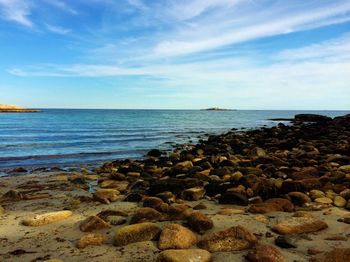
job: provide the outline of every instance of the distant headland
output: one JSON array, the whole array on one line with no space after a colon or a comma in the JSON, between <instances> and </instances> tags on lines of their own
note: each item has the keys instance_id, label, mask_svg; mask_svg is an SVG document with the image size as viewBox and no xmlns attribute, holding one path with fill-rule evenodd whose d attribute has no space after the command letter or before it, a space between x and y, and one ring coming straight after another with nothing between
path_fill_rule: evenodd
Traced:
<instances>
[{"instance_id":1,"label":"distant headland","mask_svg":"<svg viewBox=\"0 0 350 262\"><path fill-rule=\"evenodd\" d=\"M26 113L41 112L41 110L33 109L29 109L19 106L16 105L0 104L0 113Z\"/></svg>"},{"instance_id":2,"label":"distant headland","mask_svg":"<svg viewBox=\"0 0 350 262\"><path fill-rule=\"evenodd\" d=\"M235 111L238 109L227 109L216 107L210 107L212 108L202 109L200 110L215 111Z\"/></svg>"}]
</instances>

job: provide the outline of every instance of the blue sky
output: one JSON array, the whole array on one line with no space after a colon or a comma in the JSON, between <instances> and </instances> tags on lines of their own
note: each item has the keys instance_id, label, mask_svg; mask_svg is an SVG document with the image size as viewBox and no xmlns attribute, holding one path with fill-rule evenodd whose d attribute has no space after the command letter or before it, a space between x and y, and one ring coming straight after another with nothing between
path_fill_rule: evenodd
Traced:
<instances>
[{"instance_id":1,"label":"blue sky","mask_svg":"<svg viewBox=\"0 0 350 262\"><path fill-rule=\"evenodd\" d=\"M350 1L344 0L137 0L0 0L0 103L13 103L29 107L52 108L155 108L197 109L215 106L227 108L248 109L332 109L345 110L350 109Z\"/></svg>"}]
</instances>

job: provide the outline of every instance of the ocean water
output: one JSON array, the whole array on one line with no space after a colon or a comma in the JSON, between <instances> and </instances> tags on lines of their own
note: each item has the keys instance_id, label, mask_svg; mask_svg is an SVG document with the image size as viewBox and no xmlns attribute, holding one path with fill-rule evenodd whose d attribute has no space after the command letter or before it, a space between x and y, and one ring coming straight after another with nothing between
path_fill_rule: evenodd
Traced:
<instances>
[{"instance_id":1,"label":"ocean water","mask_svg":"<svg viewBox=\"0 0 350 262\"><path fill-rule=\"evenodd\" d=\"M345 111L226 111L176 110L96 110L64 109L45 109L40 113L0 113L0 170L16 167L63 166L78 164L93 164L115 159L132 158L142 158L152 147L164 150L169 150L176 144L182 144L190 141L195 142L200 138L205 138L207 134L215 134L228 131L232 128L252 128L275 125L277 123L266 119L275 118L290 118L299 113L314 113L326 115L333 117L350 113Z\"/></svg>"}]
</instances>

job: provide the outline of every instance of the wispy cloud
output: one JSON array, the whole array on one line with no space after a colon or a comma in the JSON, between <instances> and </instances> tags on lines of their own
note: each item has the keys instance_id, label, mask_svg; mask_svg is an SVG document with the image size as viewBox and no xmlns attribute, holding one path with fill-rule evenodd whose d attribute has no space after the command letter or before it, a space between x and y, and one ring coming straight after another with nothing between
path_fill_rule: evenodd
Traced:
<instances>
[{"instance_id":1,"label":"wispy cloud","mask_svg":"<svg viewBox=\"0 0 350 262\"><path fill-rule=\"evenodd\" d=\"M71 30L69 29L58 26L56 26L49 24L45 23L45 25L47 29L48 30L54 33L58 34L65 35L71 32Z\"/></svg>"},{"instance_id":2,"label":"wispy cloud","mask_svg":"<svg viewBox=\"0 0 350 262\"><path fill-rule=\"evenodd\" d=\"M34 25L33 24L29 17L31 14L31 6L29 2L24 0L0 0L0 12L3 19L15 22L27 27L31 27Z\"/></svg>"}]
</instances>

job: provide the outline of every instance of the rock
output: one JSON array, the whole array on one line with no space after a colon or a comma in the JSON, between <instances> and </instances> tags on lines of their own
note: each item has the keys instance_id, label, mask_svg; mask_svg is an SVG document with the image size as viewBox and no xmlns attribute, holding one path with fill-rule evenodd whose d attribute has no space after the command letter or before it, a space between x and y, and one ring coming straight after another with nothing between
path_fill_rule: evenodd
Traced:
<instances>
[{"instance_id":1,"label":"rock","mask_svg":"<svg viewBox=\"0 0 350 262\"><path fill-rule=\"evenodd\" d=\"M308 233L318 231L327 228L328 226L326 223L320 220L315 218L303 217L293 217L291 218L283 221L279 223L273 227L273 231L274 231L280 234L293 234Z\"/></svg>"},{"instance_id":2,"label":"rock","mask_svg":"<svg viewBox=\"0 0 350 262\"><path fill-rule=\"evenodd\" d=\"M296 242L296 237L295 237L292 235L280 235L282 236L278 236L275 240L275 245L276 245L282 248L295 248L297 247Z\"/></svg>"},{"instance_id":3,"label":"rock","mask_svg":"<svg viewBox=\"0 0 350 262\"><path fill-rule=\"evenodd\" d=\"M336 248L331 251L324 254L319 258L317 259L313 259L310 261L319 262L348 262L350 257L350 248Z\"/></svg>"},{"instance_id":4,"label":"rock","mask_svg":"<svg viewBox=\"0 0 350 262\"><path fill-rule=\"evenodd\" d=\"M242 194L234 192L228 190L220 196L219 200L219 204L231 204L243 206L247 206L249 203L249 201L247 197Z\"/></svg>"},{"instance_id":5,"label":"rock","mask_svg":"<svg viewBox=\"0 0 350 262\"><path fill-rule=\"evenodd\" d=\"M156 149L154 149L150 150L147 154L147 156L154 157L159 157L163 154L162 153L160 150Z\"/></svg>"},{"instance_id":6,"label":"rock","mask_svg":"<svg viewBox=\"0 0 350 262\"><path fill-rule=\"evenodd\" d=\"M321 115L313 114L298 114L294 116L294 120L304 122L325 122L330 121L333 119L330 117Z\"/></svg>"},{"instance_id":7,"label":"rock","mask_svg":"<svg viewBox=\"0 0 350 262\"><path fill-rule=\"evenodd\" d=\"M248 211L252 213L266 213L280 211L287 212L291 212L294 210L294 206L289 200L281 198L271 198L273 199L269 199L262 203L252 204L248 210Z\"/></svg>"},{"instance_id":8,"label":"rock","mask_svg":"<svg viewBox=\"0 0 350 262\"><path fill-rule=\"evenodd\" d=\"M192 212L187 218L187 222L190 227L194 230L199 233L210 229L213 228L213 221L208 217L202 213L200 212Z\"/></svg>"},{"instance_id":9,"label":"rock","mask_svg":"<svg viewBox=\"0 0 350 262\"><path fill-rule=\"evenodd\" d=\"M193 212L188 205L182 204L172 204L174 205L170 205L167 212L168 220L186 220L189 215Z\"/></svg>"},{"instance_id":10,"label":"rock","mask_svg":"<svg viewBox=\"0 0 350 262\"><path fill-rule=\"evenodd\" d=\"M102 219L106 221L107 220L109 216L116 216L127 217L128 215L127 213L122 211L117 210L113 210L109 209L107 210L105 210L98 213L97 216Z\"/></svg>"},{"instance_id":11,"label":"rock","mask_svg":"<svg viewBox=\"0 0 350 262\"><path fill-rule=\"evenodd\" d=\"M325 193L322 191L315 189L313 191L312 189L309 193L310 196L312 200L316 199L317 198L321 198L325 197Z\"/></svg>"},{"instance_id":12,"label":"rock","mask_svg":"<svg viewBox=\"0 0 350 262\"><path fill-rule=\"evenodd\" d=\"M322 204L332 204L333 202L333 200L327 197L322 197L314 199L314 202Z\"/></svg>"},{"instance_id":13,"label":"rock","mask_svg":"<svg viewBox=\"0 0 350 262\"><path fill-rule=\"evenodd\" d=\"M225 252L238 251L251 248L254 246L258 239L250 232L246 229L240 226L235 226L230 228L220 231L209 234L204 236L202 240L198 242L198 247L208 250L210 252Z\"/></svg>"},{"instance_id":14,"label":"rock","mask_svg":"<svg viewBox=\"0 0 350 262\"><path fill-rule=\"evenodd\" d=\"M157 210L160 211L161 207L164 202L163 200L157 197L145 197L143 200L143 207L149 207Z\"/></svg>"},{"instance_id":15,"label":"rock","mask_svg":"<svg viewBox=\"0 0 350 262\"><path fill-rule=\"evenodd\" d=\"M161 213L154 209L149 207L145 207L137 210L135 214L131 217L130 224L134 224L144 222L155 222L159 221L163 217Z\"/></svg>"},{"instance_id":16,"label":"rock","mask_svg":"<svg viewBox=\"0 0 350 262\"><path fill-rule=\"evenodd\" d=\"M119 198L120 193L118 190L110 189L98 189L100 190L96 190L96 191L93 195L93 199L102 203L109 204L110 202L114 202L118 200Z\"/></svg>"},{"instance_id":17,"label":"rock","mask_svg":"<svg viewBox=\"0 0 350 262\"><path fill-rule=\"evenodd\" d=\"M347 200L349 200L350 198L350 189L346 189L342 191L339 193L340 196Z\"/></svg>"},{"instance_id":18,"label":"rock","mask_svg":"<svg viewBox=\"0 0 350 262\"><path fill-rule=\"evenodd\" d=\"M253 250L248 253L246 257L248 261L255 262L287 262L287 261L278 249L272 246L268 245L259 244L255 246Z\"/></svg>"},{"instance_id":19,"label":"rock","mask_svg":"<svg viewBox=\"0 0 350 262\"><path fill-rule=\"evenodd\" d=\"M294 205L302 206L306 203L307 203L311 202L311 198L307 195L301 192L291 192L287 194L291 201Z\"/></svg>"},{"instance_id":20,"label":"rock","mask_svg":"<svg viewBox=\"0 0 350 262\"><path fill-rule=\"evenodd\" d=\"M266 154L265 150L259 147L256 147L252 149L250 155L251 153L251 157L265 157L266 155Z\"/></svg>"},{"instance_id":21,"label":"rock","mask_svg":"<svg viewBox=\"0 0 350 262\"><path fill-rule=\"evenodd\" d=\"M0 205L0 216L4 214L5 213L5 209Z\"/></svg>"},{"instance_id":22,"label":"rock","mask_svg":"<svg viewBox=\"0 0 350 262\"><path fill-rule=\"evenodd\" d=\"M175 167L179 168L184 169L184 170L189 169L193 167L193 163L191 161L187 160L187 161L180 162L175 165Z\"/></svg>"},{"instance_id":23,"label":"rock","mask_svg":"<svg viewBox=\"0 0 350 262\"><path fill-rule=\"evenodd\" d=\"M347 202L343 197L339 196L335 196L334 201L333 199L333 204L338 207L343 207L345 206Z\"/></svg>"},{"instance_id":24,"label":"rock","mask_svg":"<svg viewBox=\"0 0 350 262\"><path fill-rule=\"evenodd\" d=\"M122 227L122 228L117 229L114 235L114 245L119 246L127 245L131 243L137 242L154 240L158 238L161 231L161 230L156 224L149 222L145 222L143 223L135 224Z\"/></svg>"},{"instance_id":25,"label":"rock","mask_svg":"<svg viewBox=\"0 0 350 262\"><path fill-rule=\"evenodd\" d=\"M99 217L97 216L91 216L82 221L79 227L81 231L86 232L90 232L94 230L99 229L110 228L110 225L105 221Z\"/></svg>"},{"instance_id":26,"label":"rock","mask_svg":"<svg viewBox=\"0 0 350 262\"><path fill-rule=\"evenodd\" d=\"M350 224L350 217L343 217L345 218L340 218L336 221L342 222L348 224Z\"/></svg>"},{"instance_id":27,"label":"rock","mask_svg":"<svg viewBox=\"0 0 350 262\"><path fill-rule=\"evenodd\" d=\"M337 169L340 171L342 171L346 173L350 173L350 165L345 165L341 166Z\"/></svg>"},{"instance_id":28,"label":"rock","mask_svg":"<svg viewBox=\"0 0 350 262\"><path fill-rule=\"evenodd\" d=\"M121 225L126 223L127 221L125 217L119 216L109 216L106 221L112 225Z\"/></svg>"},{"instance_id":29,"label":"rock","mask_svg":"<svg viewBox=\"0 0 350 262\"><path fill-rule=\"evenodd\" d=\"M157 258L156 262L210 262L211 260L211 255L208 251L200 249L188 249L184 250L166 250L161 252Z\"/></svg>"},{"instance_id":30,"label":"rock","mask_svg":"<svg viewBox=\"0 0 350 262\"><path fill-rule=\"evenodd\" d=\"M202 199L204 197L205 193L206 192L204 188L194 187L196 188L191 188L187 189L182 192L182 198L189 201L196 201Z\"/></svg>"},{"instance_id":31,"label":"rock","mask_svg":"<svg viewBox=\"0 0 350 262\"><path fill-rule=\"evenodd\" d=\"M158 248L162 250L167 249L187 249L189 248L197 242L197 238L195 234L190 230L178 224L167 224L163 229L160 235L159 241L158 244Z\"/></svg>"},{"instance_id":32,"label":"rock","mask_svg":"<svg viewBox=\"0 0 350 262\"><path fill-rule=\"evenodd\" d=\"M108 238L101 234L92 233L88 233L90 234L85 235L82 237L80 239L77 244L77 247L81 249L86 247L87 246L92 245L99 246L103 244L107 239Z\"/></svg>"},{"instance_id":33,"label":"rock","mask_svg":"<svg viewBox=\"0 0 350 262\"><path fill-rule=\"evenodd\" d=\"M60 211L47 213L39 215L37 215L31 218L25 219L22 222L22 224L26 226L40 226L45 225L56 222L60 221L67 218L73 214L72 212L67 210L68 211Z\"/></svg>"},{"instance_id":34,"label":"rock","mask_svg":"<svg viewBox=\"0 0 350 262\"><path fill-rule=\"evenodd\" d=\"M142 175L138 172L128 172L127 175L129 177L137 178L141 176Z\"/></svg>"},{"instance_id":35,"label":"rock","mask_svg":"<svg viewBox=\"0 0 350 262\"><path fill-rule=\"evenodd\" d=\"M258 215L254 217L255 220L262 223L267 224L269 223L269 220L266 216L262 215Z\"/></svg>"},{"instance_id":36,"label":"rock","mask_svg":"<svg viewBox=\"0 0 350 262\"><path fill-rule=\"evenodd\" d=\"M119 191L119 192L123 192L127 190L129 183L128 181L122 181L108 180L104 180L100 185L101 188L109 189L113 189Z\"/></svg>"}]
</instances>

